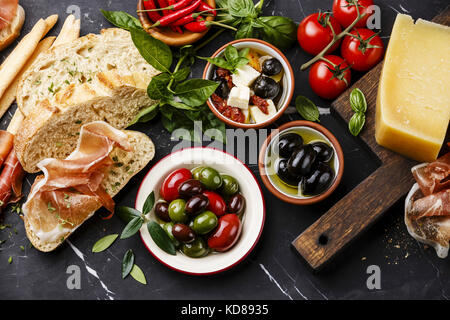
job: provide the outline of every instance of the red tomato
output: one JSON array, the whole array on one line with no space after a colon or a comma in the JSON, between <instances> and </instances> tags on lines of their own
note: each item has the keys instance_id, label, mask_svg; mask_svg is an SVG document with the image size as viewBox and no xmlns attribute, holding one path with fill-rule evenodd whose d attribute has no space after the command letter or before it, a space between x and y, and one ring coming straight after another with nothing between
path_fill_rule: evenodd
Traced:
<instances>
[{"instance_id":1,"label":"red tomato","mask_svg":"<svg viewBox=\"0 0 450 320\"><path fill-rule=\"evenodd\" d=\"M356 5L352 5L356 0L334 0L332 9L333 15L336 18L343 28L350 26L355 20L357 18L357 14ZM360 14L366 14L361 20L359 20L355 27L366 27L368 19L372 11L368 8L373 5L373 0L358 0L358 7Z\"/></svg>"},{"instance_id":2,"label":"red tomato","mask_svg":"<svg viewBox=\"0 0 450 320\"><path fill-rule=\"evenodd\" d=\"M305 18L300 24L297 32L298 42L304 51L313 55L319 54L333 39L333 34L331 29L327 23L327 19L333 28L334 32L337 34L341 33L342 29L337 20L329 14L319 13L314 13ZM327 54L337 49L340 43L340 40L327 51Z\"/></svg>"},{"instance_id":3,"label":"red tomato","mask_svg":"<svg viewBox=\"0 0 450 320\"><path fill-rule=\"evenodd\" d=\"M229 250L237 241L241 233L242 229L242 224L239 218L236 214L228 214L219 218L218 225L208 239L208 246L214 250L221 252Z\"/></svg>"},{"instance_id":4,"label":"red tomato","mask_svg":"<svg viewBox=\"0 0 450 320\"><path fill-rule=\"evenodd\" d=\"M226 204L223 198L218 194L214 192L210 191L204 191L203 194L204 195L209 199L209 204L207 208L207 210L208 210L214 213L219 217L225 214L226 210Z\"/></svg>"},{"instance_id":5,"label":"red tomato","mask_svg":"<svg viewBox=\"0 0 450 320\"><path fill-rule=\"evenodd\" d=\"M348 64L341 57L333 55L323 57L333 63L335 66L327 62L321 60L315 63L311 68L309 74L309 83L314 92L321 97L327 99L333 99L340 95L350 84L351 80L351 72Z\"/></svg>"},{"instance_id":6,"label":"red tomato","mask_svg":"<svg viewBox=\"0 0 450 320\"><path fill-rule=\"evenodd\" d=\"M343 41L341 48L342 57L351 65L352 69L359 71L365 71L369 70L377 64L382 59L384 52L384 46L382 40L376 33L369 29L363 28L358 28L351 31L350 33L356 37L346 36Z\"/></svg>"},{"instance_id":7,"label":"red tomato","mask_svg":"<svg viewBox=\"0 0 450 320\"><path fill-rule=\"evenodd\" d=\"M161 186L160 193L161 197L168 202L171 202L179 197L178 187L184 182L192 178L192 173L188 169L182 168L175 171L168 175Z\"/></svg>"}]
</instances>

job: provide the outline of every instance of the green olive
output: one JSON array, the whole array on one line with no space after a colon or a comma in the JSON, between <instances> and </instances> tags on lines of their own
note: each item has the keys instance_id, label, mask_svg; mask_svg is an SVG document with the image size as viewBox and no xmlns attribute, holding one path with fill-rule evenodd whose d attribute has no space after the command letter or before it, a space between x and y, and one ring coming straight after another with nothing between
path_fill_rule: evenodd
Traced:
<instances>
[{"instance_id":1,"label":"green olive","mask_svg":"<svg viewBox=\"0 0 450 320\"><path fill-rule=\"evenodd\" d=\"M215 190L221 187L223 181L221 176L218 171L214 169L209 167L205 167L200 171L199 175L199 179L202 184L207 188L211 190Z\"/></svg>"},{"instance_id":2,"label":"green olive","mask_svg":"<svg viewBox=\"0 0 450 320\"><path fill-rule=\"evenodd\" d=\"M169 216L172 221L172 222L179 223L184 223L188 221L188 215L185 213L186 201L182 199L176 199L171 202L169 206Z\"/></svg>"},{"instance_id":3,"label":"green olive","mask_svg":"<svg viewBox=\"0 0 450 320\"><path fill-rule=\"evenodd\" d=\"M203 235L208 233L214 229L217 225L218 223L218 219L216 215L212 212L210 211L205 211L197 216L194 220L193 227L194 232L195 232L200 235Z\"/></svg>"},{"instance_id":4,"label":"green olive","mask_svg":"<svg viewBox=\"0 0 450 320\"><path fill-rule=\"evenodd\" d=\"M172 233L172 229L174 225L174 223L172 222L168 222L163 225L163 229L167 234L177 248L180 244L180 242L174 237Z\"/></svg>"},{"instance_id":5,"label":"green olive","mask_svg":"<svg viewBox=\"0 0 450 320\"><path fill-rule=\"evenodd\" d=\"M190 172L192 172L193 178L197 180L200 180L200 173L203 168L204 170L204 167L202 166L200 166L195 168Z\"/></svg>"},{"instance_id":6,"label":"green olive","mask_svg":"<svg viewBox=\"0 0 450 320\"><path fill-rule=\"evenodd\" d=\"M187 256L194 258L199 258L203 257L209 253L209 248L208 248L206 243L202 238L198 237L191 243L183 243L181 248L183 253Z\"/></svg>"},{"instance_id":7,"label":"green olive","mask_svg":"<svg viewBox=\"0 0 450 320\"><path fill-rule=\"evenodd\" d=\"M220 191L222 195L226 197L231 196L235 194L239 191L239 184L235 178L231 176L227 175L222 175L222 178L223 182Z\"/></svg>"}]
</instances>

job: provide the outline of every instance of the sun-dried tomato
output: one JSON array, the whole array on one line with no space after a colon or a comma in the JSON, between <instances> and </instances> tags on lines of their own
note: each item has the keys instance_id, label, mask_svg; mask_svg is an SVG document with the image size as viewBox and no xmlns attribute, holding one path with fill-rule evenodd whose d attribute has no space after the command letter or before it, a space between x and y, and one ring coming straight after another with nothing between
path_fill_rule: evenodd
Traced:
<instances>
[{"instance_id":1,"label":"sun-dried tomato","mask_svg":"<svg viewBox=\"0 0 450 320\"><path fill-rule=\"evenodd\" d=\"M251 96L250 100L253 105L258 106L258 107L265 115L269 114L268 109L269 103L264 99L259 97L259 96L254 95L252 96Z\"/></svg>"},{"instance_id":2,"label":"sun-dried tomato","mask_svg":"<svg viewBox=\"0 0 450 320\"><path fill-rule=\"evenodd\" d=\"M236 122L243 123L245 123L245 116L239 108L234 107L232 108L231 109L231 115L230 119Z\"/></svg>"},{"instance_id":3,"label":"sun-dried tomato","mask_svg":"<svg viewBox=\"0 0 450 320\"><path fill-rule=\"evenodd\" d=\"M229 70L221 68L217 68L216 73L218 77L223 79L227 81L227 86L228 84L229 89L233 88L234 86L232 79L231 73Z\"/></svg>"}]
</instances>

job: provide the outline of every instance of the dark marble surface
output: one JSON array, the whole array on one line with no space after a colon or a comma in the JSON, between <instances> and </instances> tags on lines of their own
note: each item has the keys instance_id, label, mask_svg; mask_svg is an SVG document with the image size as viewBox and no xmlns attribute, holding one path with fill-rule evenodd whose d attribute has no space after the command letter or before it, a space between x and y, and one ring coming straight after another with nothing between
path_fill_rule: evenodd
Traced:
<instances>
[{"instance_id":1,"label":"dark marble surface","mask_svg":"<svg viewBox=\"0 0 450 320\"><path fill-rule=\"evenodd\" d=\"M403 223L403 204L399 203L371 229L353 244L321 274L313 274L291 246L291 241L351 189L376 169L378 162L359 141L348 133L345 124L328 113L329 103L314 95L308 85L306 72L300 72L298 67L309 58L297 46L285 52L296 71L296 94L308 96L323 108L321 122L337 136L344 149L346 169L342 183L334 195L325 202L311 207L299 207L280 202L263 187L267 208L266 224L260 241L250 256L235 268L222 274L204 277L187 276L168 269L153 258L146 250L139 237L118 241L104 253L91 254L92 245L100 238L111 233L121 233L123 223L117 217L105 222L96 216L80 227L70 239L71 245L67 243L54 252L45 254L29 247L22 222L16 213L7 210L2 214L3 222L13 226L0 231L0 240L8 240L0 246L0 298L11 299L230 299L450 299L450 260L440 260L432 249L426 249L409 236ZM110 25L100 14L99 9L134 11L135 1L101 0L24 0L20 2L28 14L23 32L28 32L37 19L55 13L60 14L60 20L51 34L58 32L68 11L79 10L82 22L81 34L94 33ZM431 19L449 4L449 0L413 0L391 1L375 1L381 7L382 39L387 43L396 13L407 13L417 18ZM133 206L139 184L148 169L159 159L169 153L175 144L157 120L134 128L145 132L157 143L156 157L146 169L134 178L116 198L117 205ZM331 8L331 0L271 0L264 13L291 17L297 22L318 9ZM121 279L121 263L124 252L130 248L136 253L136 262L147 276L148 286L141 285L131 278ZM378 265L381 270L381 290L369 290L366 285L367 269L371 265ZM66 271L71 264L81 267L81 290L68 290L66 284L68 275ZM205 56L214 52L217 48L231 39L231 35L223 35L200 53ZM5 130L15 106L1 119L0 128ZM198 61L194 70L194 76L200 77L205 63ZM277 121L276 125L300 118L293 113ZM27 192L34 177L28 176L24 186ZM0 54L1 62L8 55L9 49ZM249 163L250 168L257 174L257 165ZM87 271L96 272L100 280ZM10 255L14 261L8 265ZM83 261L76 253L82 253Z\"/></svg>"}]
</instances>

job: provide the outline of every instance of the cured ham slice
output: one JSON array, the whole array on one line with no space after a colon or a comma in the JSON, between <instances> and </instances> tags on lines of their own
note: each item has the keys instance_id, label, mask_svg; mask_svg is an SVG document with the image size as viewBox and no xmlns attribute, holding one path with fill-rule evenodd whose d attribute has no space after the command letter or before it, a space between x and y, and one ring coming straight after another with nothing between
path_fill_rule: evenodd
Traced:
<instances>
[{"instance_id":1,"label":"cured ham slice","mask_svg":"<svg viewBox=\"0 0 450 320\"><path fill-rule=\"evenodd\" d=\"M25 173L21 165L16 156L14 148L9 154L4 164L4 168L0 176L0 212L8 203L17 202L21 198L22 194L22 181Z\"/></svg>"},{"instance_id":2,"label":"cured ham slice","mask_svg":"<svg viewBox=\"0 0 450 320\"><path fill-rule=\"evenodd\" d=\"M1 30L5 28L11 23L15 16L17 12L18 4L18 0L0 0L0 30Z\"/></svg>"},{"instance_id":3,"label":"cured ham slice","mask_svg":"<svg viewBox=\"0 0 450 320\"><path fill-rule=\"evenodd\" d=\"M426 217L444 217L446 216L450 218L450 189L447 189L438 193L427 196L414 201L411 213L412 218L416 220Z\"/></svg>"},{"instance_id":4,"label":"cured ham slice","mask_svg":"<svg viewBox=\"0 0 450 320\"><path fill-rule=\"evenodd\" d=\"M413 175L419 186L423 194L427 196L445 189L450 188L450 153L448 153L431 164L427 164L419 165L413 168L412 171Z\"/></svg>"},{"instance_id":5,"label":"cured ham slice","mask_svg":"<svg viewBox=\"0 0 450 320\"><path fill-rule=\"evenodd\" d=\"M7 131L1 130L0 133L0 169L10 152L13 147L13 145L14 135L10 133Z\"/></svg>"},{"instance_id":6,"label":"cured ham slice","mask_svg":"<svg viewBox=\"0 0 450 320\"><path fill-rule=\"evenodd\" d=\"M90 216L102 205L110 212L114 212L114 203L111 197L103 188L101 184L105 173L113 163L109 156L115 146L130 152L132 148L125 133L112 127L104 122L93 122L82 126L77 147L65 160L51 159L42 160L38 165L45 175L37 178L33 185L28 199L23 208L24 215L37 234L48 234L57 227L70 229L74 229Z\"/></svg>"}]
</instances>

